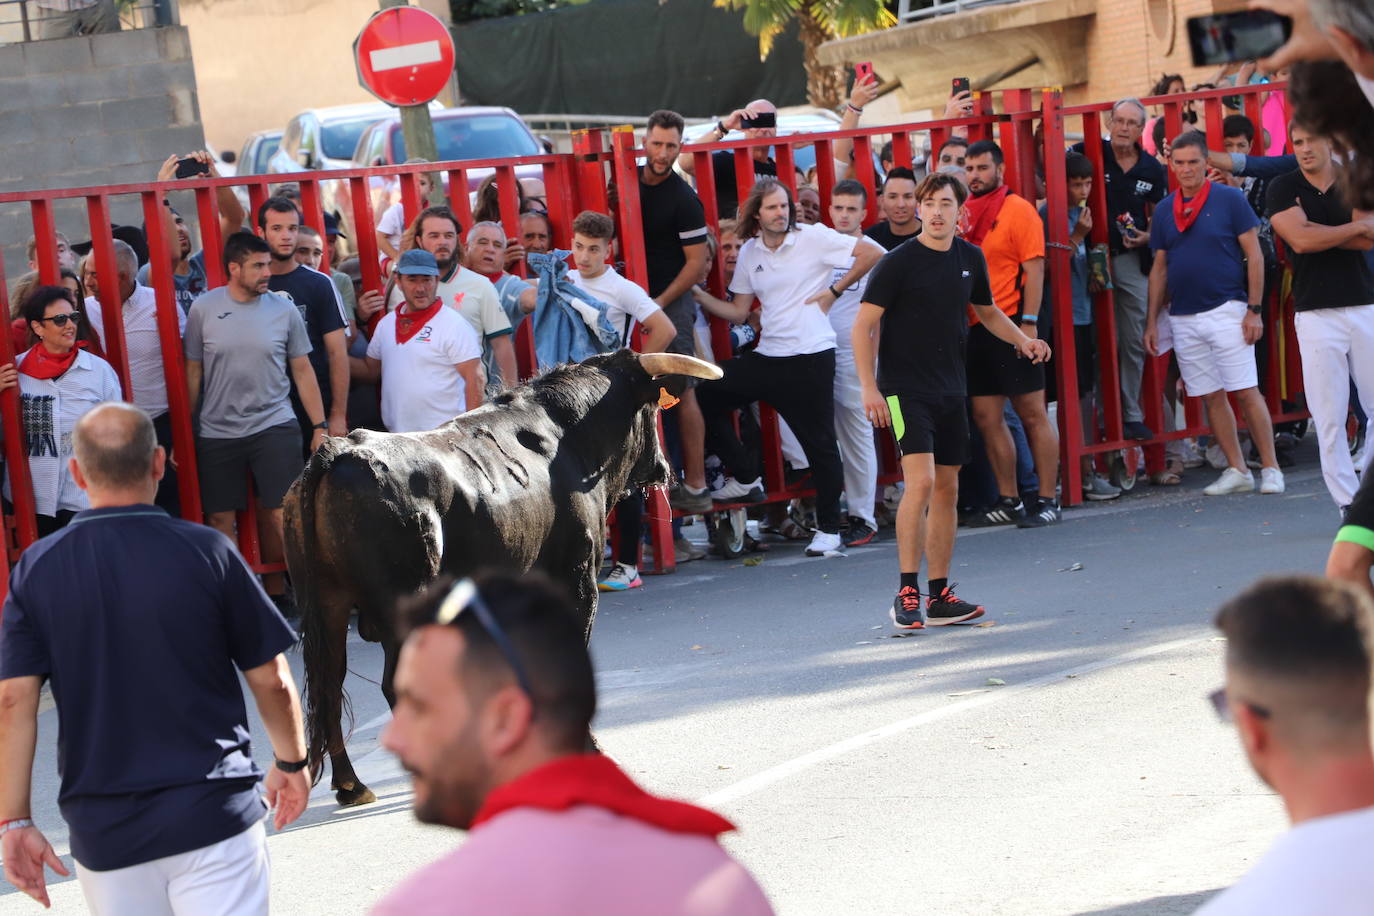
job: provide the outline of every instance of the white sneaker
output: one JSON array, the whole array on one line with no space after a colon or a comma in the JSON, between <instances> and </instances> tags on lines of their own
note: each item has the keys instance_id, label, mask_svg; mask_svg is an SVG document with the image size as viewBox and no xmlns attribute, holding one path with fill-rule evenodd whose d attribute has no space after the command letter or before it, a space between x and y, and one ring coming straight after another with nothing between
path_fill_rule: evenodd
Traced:
<instances>
[{"instance_id":1,"label":"white sneaker","mask_svg":"<svg viewBox=\"0 0 1374 916\"><path fill-rule=\"evenodd\" d=\"M1260 494L1283 494L1286 488L1284 476L1278 467L1266 467L1261 470Z\"/></svg>"},{"instance_id":2,"label":"white sneaker","mask_svg":"<svg viewBox=\"0 0 1374 916\"><path fill-rule=\"evenodd\" d=\"M740 482L728 475L719 488L711 490L711 497L714 501L723 502L763 502L765 495L762 485L761 478L747 483Z\"/></svg>"},{"instance_id":3,"label":"white sneaker","mask_svg":"<svg viewBox=\"0 0 1374 916\"><path fill-rule=\"evenodd\" d=\"M1224 452L1217 443L1213 442L1206 447L1204 454L1204 460L1214 468L1220 470L1229 468L1229 463Z\"/></svg>"},{"instance_id":4,"label":"white sneaker","mask_svg":"<svg viewBox=\"0 0 1374 916\"><path fill-rule=\"evenodd\" d=\"M840 533L828 533L821 531L817 531L805 551L806 556L817 557L824 556L828 553L841 551L842 539Z\"/></svg>"},{"instance_id":5,"label":"white sneaker","mask_svg":"<svg viewBox=\"0 0 1374 916\"><path fill-rule=\"evenodd\" d=\"M1253 491L1255 484L1253 475L1248 469L1243 471L1229 466L1214 483L1203 489L1205 495L1214 496Z\"/></svg>"}]
</instances>

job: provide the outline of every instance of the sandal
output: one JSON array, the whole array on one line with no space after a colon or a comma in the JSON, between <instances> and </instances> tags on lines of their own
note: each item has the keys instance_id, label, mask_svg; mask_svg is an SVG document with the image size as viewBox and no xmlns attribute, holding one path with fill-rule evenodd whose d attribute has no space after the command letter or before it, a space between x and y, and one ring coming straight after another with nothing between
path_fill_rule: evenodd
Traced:
<instances>
[{"instance_id":1,"label":"sandal","mask_svg":"<svg viewBox=\"0 0 1374 916\"><path fill-rule=\"evenodd\" d=\"M1150 477L1150 484L1157 486L1172 486L1179 485L1181 481L1183 466L1182 462L1175 458L1171 458L1166 461L1166 469L1153 473Z\"/></svg>"}]
</instances>

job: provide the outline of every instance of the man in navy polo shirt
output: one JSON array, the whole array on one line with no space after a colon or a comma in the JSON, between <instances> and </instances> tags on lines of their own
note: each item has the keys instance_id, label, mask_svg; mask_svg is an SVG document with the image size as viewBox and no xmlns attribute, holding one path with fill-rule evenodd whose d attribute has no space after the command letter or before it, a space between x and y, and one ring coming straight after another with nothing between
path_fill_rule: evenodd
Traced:
<instances>
[{"instance_id":1,"label":"man in navy polo shirt","mask_svg":"<svg viewBox=\"0 0 1374 916\"><path fill-rule=\"evenodd\" d=\"M30 784L42 681L49 678L58 718L59 807L70 828L71 848L87 903L94 913L266 914L269 888L260 770L252 759L246 713L235 669L244 672L278 761L265 779L278 830L298 818L309 800L300 701L283 653L296 639L229 540L213 529L171 517L152 503L166 460L147 415L132 405L106 402L87 413L74 428L73 479L89 494L91 509L79 513L67 528L32 545L15 564L0 624L0 846L6 879L47 907L44 865L68 874L30 816Z\"/></svg>"},{"instance_id":2,"label":"man in navy polo shirt","mask_svg":"<svg viewBox=\"0 0 1374 916\"><path fill-rule=\"evenodd\" d=\"M1253 491L1255 484L1239 442L1235 417L1226 394L1233 393L1243 412L1262 462L1261 493L1283 494L1285 483L1276 459L1271 417L1258 389L1254 345L1262 336L1263 259L1258 239L1259 220L1241 190L1206 180L1207 152L1205 135L1191 130L1175 139L1169 159L1180 186L1161 201L1150 230L1150 246L1154 253L1149 286L1149 308L1144 343L1151 356L1159 353L1159 316L1166 303L1179 369L1189 395L1203 399L1211 429L1229 464L1219 479L1203 490L1207 496Z\"/></svg>"}]
</instances>

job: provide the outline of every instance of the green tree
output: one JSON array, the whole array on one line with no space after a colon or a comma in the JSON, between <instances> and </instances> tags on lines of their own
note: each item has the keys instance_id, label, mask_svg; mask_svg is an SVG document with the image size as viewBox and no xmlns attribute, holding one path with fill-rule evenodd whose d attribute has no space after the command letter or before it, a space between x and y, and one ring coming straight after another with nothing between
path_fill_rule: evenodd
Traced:
<instances>
[{"instance_id":1,"label":"green tree","mask_svg":"<svg viewBox=\"0 0 1374 916\"><path fill-rule=\"evenodd\" d=\"M793 19L797 19L803 51L809 101L814 105L834 109L842 103L846 89L844 68L822 66L817 57L818 47L825 41L894 26L898 20L882 0L712 0L718 8L744 11L744 27L751 34L758 36L761 58L767 58L774 41Z\"/></svg>"}]
</instances>

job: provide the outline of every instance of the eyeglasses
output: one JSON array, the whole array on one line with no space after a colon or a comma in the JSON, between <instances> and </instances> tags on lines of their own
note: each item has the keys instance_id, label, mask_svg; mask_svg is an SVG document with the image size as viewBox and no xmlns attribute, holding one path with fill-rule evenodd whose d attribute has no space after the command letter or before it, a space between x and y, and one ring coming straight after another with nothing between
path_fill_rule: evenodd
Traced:
<instances>
[{"instance_id":1,"label":"eyeglasses","mask_svg":"<svg viewBox=\"0 0 1374 916\"><path fill-rule=\"evenodd\" d=\"M466 611L471 610L493 641L513 671L521 688L533 702L535 696L525 669L507 635L481 596L474 582L469 578L464 578L455 584L440 606L436 618L436 623L443 625L456 625L461 615Z\"/></svg>"},{"instance_id":2,"label":"eyeglasses","mask_svg":"<svg viewBox=\"0 0 1374 916\"><path fill-rule=\"evenodd\" d=\"M1228 695L1226 688L1222 687L1210 692L1207 697L1220 721L1228 724L1233 722ZM1248 701L1240 701L1259 717L1267 719L1272 716L1272 712L1268 709Z\"/></svg>"},{"instance_id":3,"label":"eyeglasses","mask_svg":"<svg viewBox=\"0 0 1374 916\"><path fill-rule=\"evenodd\" d=\"M82 316L82 312L77 309L69 313L65 313L38 319L41 322L51 321L55 326L60 328L65 326L69 320L75 323L79 321Z\"/></svg>"}]
</instances>

